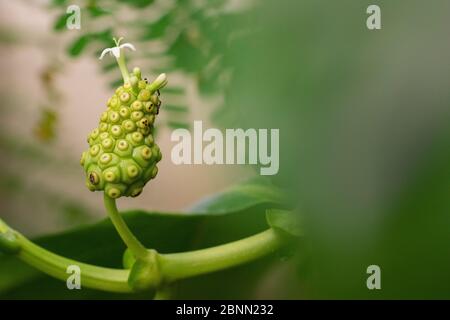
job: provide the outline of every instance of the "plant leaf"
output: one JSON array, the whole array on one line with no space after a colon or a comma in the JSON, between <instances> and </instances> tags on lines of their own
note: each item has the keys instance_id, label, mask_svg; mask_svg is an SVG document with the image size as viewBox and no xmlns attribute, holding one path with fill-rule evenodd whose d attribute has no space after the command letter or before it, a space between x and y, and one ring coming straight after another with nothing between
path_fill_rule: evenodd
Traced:
<instances>
[{"instance_id":1,"label":"plant leaf","mask_svg":"<svg viewBox=\"0 0 450 320\"><path fill-rule=\"evenodd\" d=\"M54 23L53 28L56 31L61 31L65 29L66 25L67 18L71 15L70 14L64 13L58 17Z\"/></svg>"},{"instance_id":2,"label":"plant leaf","mask_svg":"<svg viewBox=\"0 0 450 320\"><path fill-rule=\"evenodd\" d=\"M84 50L91 39L90 35L83 35L78 38L72 43L68 49L68 52L70 56L75 57L80 55Z\"/></svg>"},{"instance_id":3,"label":"plant leaf","mask_svg":"<svg viewBox=\"0 0 450 320\"><path fill-rule=\"evenodd\" d=\"M240 211L256 205L270 204L280 206L286 205L286 199L281 189L272 184L270 180L262 177L257 177L246 182L235 186L225 191L211 196L203 200L191 208L192 211L200 213L220 213Z\"/></svg>"},{"instance_id":4,"label":"plant leaf","mask_svg":"<svg viewBox=\"0 0 450 320\"><path fill-rule=\"evenodd\" d=\"M107 15L111 14L111 12L107 10L100 7L100 6L95 5L93 6L88 6L87 9L89 13L92 17L97 17L105 15Z\"/></svg>"},{"instance_id":5,"label":"plant leaf","mask_svg":"<svg viewBox=\"0 0 450 320\"><path fill-rule=\"evenodd\" d=\"M69 46L68 51L69 55L75 57L80 55L86 48L89 43L93 41L97 41L104 45L110 45L112 37L112 30L108 28L108 29L99 32L89 33L83 35L78 38Z\"/></svg>"},{"instance_id":6,"label":"plant leaf","mask_svg":"<svg viewBox=\"0 0 450 320\"><path fill-rule=\"evenodd\" d=\"M119 1L138 8L143 8L153 3L155 1L153 0L119 0Z\"/></svg>"},{"instance_id":7,"label":"plant leaf","mask_svg":"<svg viewBox=\"0 0 450 320\"><path fill-rule=\"evenodd\" d=\"M149 40L162 37L165 33L167 28L171 23L173 19L173 16L172 12L170 12L160 17L157 21L150 23L146 26L145 25L145 30L146 30L142 37L142 40Z\"/></svg>"}]
</instances>

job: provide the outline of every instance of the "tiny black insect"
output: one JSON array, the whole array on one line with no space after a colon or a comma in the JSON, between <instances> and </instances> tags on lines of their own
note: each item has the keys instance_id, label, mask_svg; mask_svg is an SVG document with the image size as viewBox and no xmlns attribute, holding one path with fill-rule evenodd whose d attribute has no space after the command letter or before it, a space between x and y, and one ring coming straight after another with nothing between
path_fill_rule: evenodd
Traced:
<instances>
[{"instance_id":1,"label":"tiny black insect","mask_svg":"<svg viewBox=\"0 0 450 320\"><path fill-rule=\"evenodd\" d=\"M157 110L156 114L159 114L161 104L163 103L161 102L163 101L159 100L157 105L155 106L157 106Z\"/></svg>"}]
</instances>

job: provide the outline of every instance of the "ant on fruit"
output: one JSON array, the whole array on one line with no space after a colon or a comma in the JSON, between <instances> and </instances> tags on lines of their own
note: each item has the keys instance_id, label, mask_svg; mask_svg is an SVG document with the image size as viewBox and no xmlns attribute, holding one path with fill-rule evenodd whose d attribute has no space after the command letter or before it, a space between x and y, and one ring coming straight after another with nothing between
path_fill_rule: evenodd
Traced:
<instances>
[{"instance_id":1,"label":"ant on fruit","mask_svg":"<svg viewBox=\"0 0 450 320\"><path fill-rule=\"evenodd\" d=\"M156 105L157 109L156 115L157 114L159 114L160 109L162 102L161 100L158 100L158 104ZM157 90L158 94L159 97L159 90Z\"/></svg>"}]
</instances>

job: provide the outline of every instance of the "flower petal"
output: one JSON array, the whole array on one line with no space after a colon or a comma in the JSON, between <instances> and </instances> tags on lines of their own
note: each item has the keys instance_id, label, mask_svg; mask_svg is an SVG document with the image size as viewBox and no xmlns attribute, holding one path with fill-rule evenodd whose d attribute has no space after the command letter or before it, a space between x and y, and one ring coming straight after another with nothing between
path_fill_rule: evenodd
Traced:
<instances>
[{"instance_id":1,"label":"flower petal","mask_svg":"<svg viewBox=\"0 0 450 320\"><path fill-rule=\"evenodd\" d=\"M110 49L112 50L111 51L113 55L117 58L121 57L120 56L120 48L118 47L114 47Z\"/></svg>"},{"instance_id":2,"label":"flower petal","mask_svg":"<svg viewBox=\"0 0 450 320\"><path fill-rule=\"evenodd\" d=\"M136 51L135 46L130 43L127 43L120 45L119 49L120 48L127 48L133 51Z\"/></svg>"},{"instance_id":3,"label":"flower petal","mask_svg":"<svg viewBox=\"0 0 450 320\"><path fill-rule=\"evenodd\" d=\"M99 58L100 60L103 59L104 55L111 52L111 48L107 48L103 50Z\"/></svg>"}]
</instances>

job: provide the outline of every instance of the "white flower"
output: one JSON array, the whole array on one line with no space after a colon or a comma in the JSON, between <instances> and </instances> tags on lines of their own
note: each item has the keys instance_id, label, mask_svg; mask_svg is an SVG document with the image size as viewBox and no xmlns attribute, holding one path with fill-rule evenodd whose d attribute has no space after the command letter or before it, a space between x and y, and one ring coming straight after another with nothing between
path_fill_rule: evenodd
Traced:
<instances>
[{"instance_id":1,"label":"white flower","mask_svg":"<svg viewBox=\"0 0 450 320\"><path fill-rule=\"evenodd\" d=\"M115 41L116 45L115 47L109 48L104 49L101 54L99 58L99 59L103 59L104 56L108 53L109 53L118 59L120 57L121 49L126 48L130 49L131 50L136 51L135 47L130 43L125 43L121 45L120 46L120 41L124 38L120 38L117 40L114 38L113 40Z\"/></svg>"}]
</instances>

